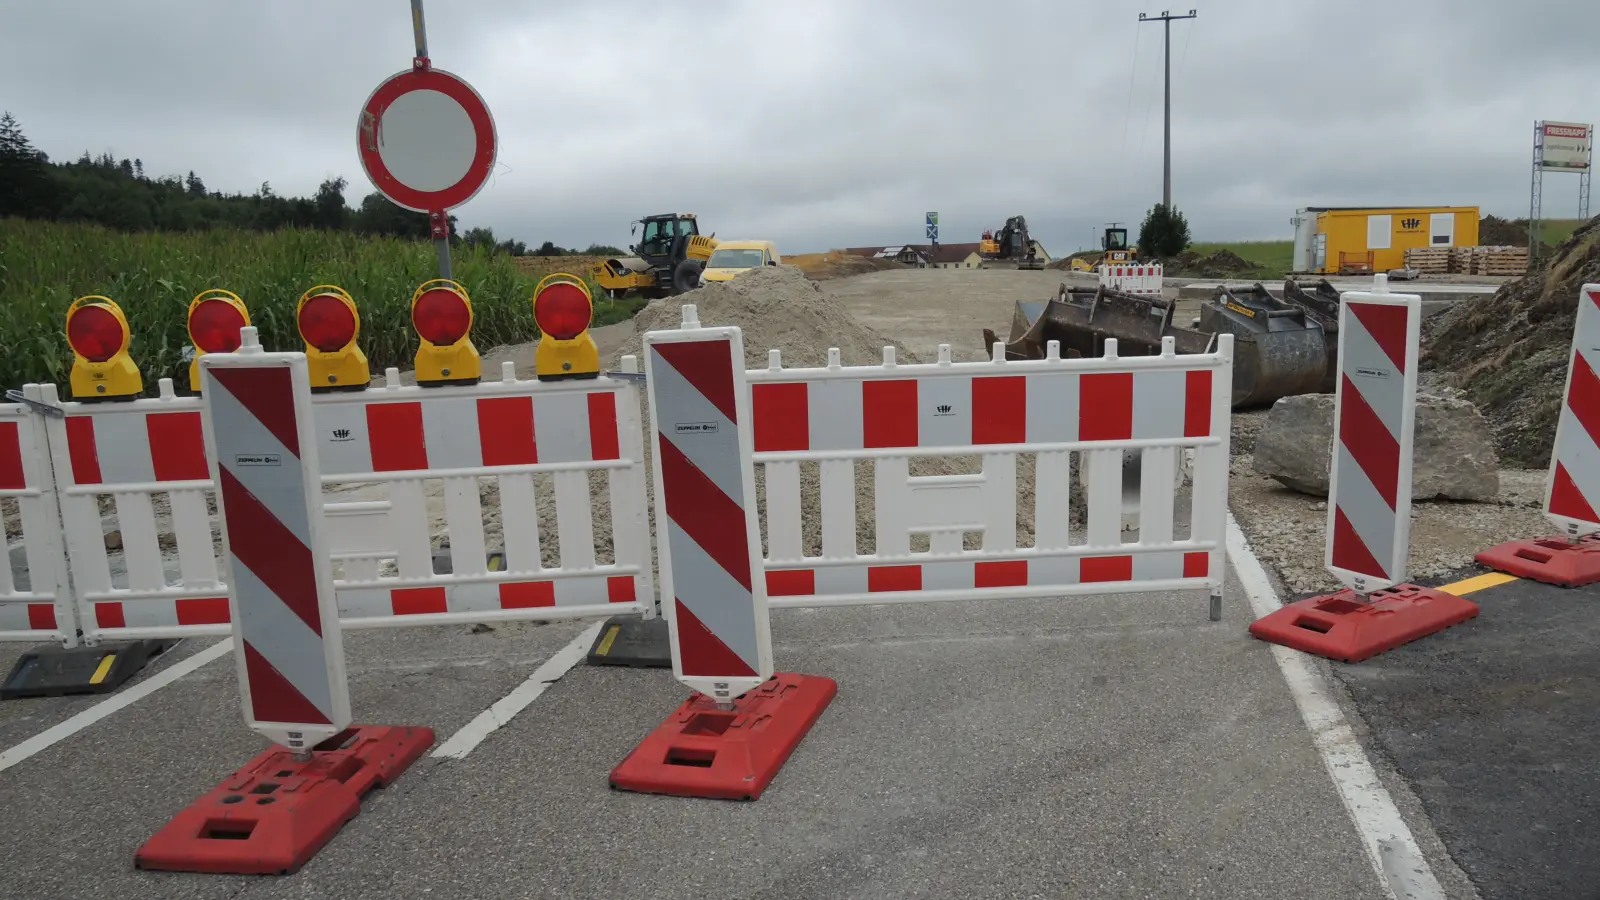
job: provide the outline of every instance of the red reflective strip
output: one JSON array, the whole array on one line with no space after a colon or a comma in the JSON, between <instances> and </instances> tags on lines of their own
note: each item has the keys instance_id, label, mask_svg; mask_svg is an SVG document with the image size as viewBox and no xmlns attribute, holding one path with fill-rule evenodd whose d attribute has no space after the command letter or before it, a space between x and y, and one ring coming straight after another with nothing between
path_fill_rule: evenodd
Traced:
<instances>
[{"instance_id":1,"label":"red reflective strip","mask_svg":"<svg viewBox=\"0 0 1600 900\"><path fill-rule=\"evenodd\" d=\"M443 613L448 610L446 589L442 586L434 587L404 588L391 590L391 602L394 614L398 616Z\"/></svg>"},{"instance_id":2,"label":"red reflective strip","mask_svg":"<svg viewBox=\"0 0 1600 900\"><path fill-rule=\"evenodd\" d=\"M607 595L608 602L615 603L629 603L636 601L636 593L635 578L631 576L609 576L606 581Z\"/></svg>"},{"instance_id":3,"label":"red reflective strip","mask_svg":"<svg viewBox=\"0 0 1600 900\"><path fill-rule=\"evenodd\" d=\"M774 570L766 572L766 582L769 596L801 596L815 594L815 570L803 569L801 570Z\"/></svg>"},{"instance_id":4,"label":"red reflective strip","mask_svg":"<svg viewBox=\"0 0 1600 900\"><path fill-rule=\"evenodd\" d=\"M1026 378L1022 376L1000 376L996 377L974 377L971 384L972 440L973 444L997 444L1022 443L1026 441Z\"/></svg>"},{"instance_id":5,"label":"red reflective strip","mask_svg":"<svg viewBox=\"0 0 1600 900\"><path fill-rule=\"evenodd\" d=\"M226 514L224 519L231 555L255 575L273 595L320 637L322 633L315 566L311 550L225 467L219 467L220 493Z\"/></svg>"},{"instance_id":6,"label":"red reflective strip","mask_svg":"<svg viewBox=\"0 0 1600 900\"><path fill-rule=\"evenodd\" d=\"M30 628L36 630L54 631L57 627L54 605L47 603L27 604L27 615Z\"/></svg>"},{"instance_id":7,"label":"red reflective strip","mask_svg":"<svg viewBox=\"0 0 1600 900\"><path fill-rule=\"evenodd\" d=\"M499 585L499 596L500 604L503 609L520 609L546 607L553 607L555 603L554 587L553 582L544 581L534 582L507 582Z\"/></svg>"},{"instance_id":8,"label":"red reflective strip","mask_svg":"<svg viewBox=\"0 0 1600 900\"><path fill-rule=\"evenodd\" d=\"M1600 380L1581 353L1575 352L1566 404L1595 443L1600 445Z\"/></svg>"},{"instance_id":9,"label":"red reflective strip","mask_svg":"<svg viewBox=\"0 0 1600 900\"><path fill-rule=\"evenodd\" d=\"M1211 369L1190 370L1186 373L1184 433L1184 437L1205 437L1211 434L1211 417L1213 374Z\"/></svg>"},{"instance_id":10,"label":"red reflective strip","mask_svg":"<svg viewBox=\"0 0 1600 900\"><path fill-rule=\"evenodd\" d=\"M1183 578L1204 578L1209 576L1209 553L1202 551L1184 553L1183 564Z\"/></svg>"},{"instance_id":11,"label":"red reflective strip","mask_svg":"<svg viewBox=\"0 0 1600 900\"><path fill-rule=\"evenodd\" d=\"M1356 301L1347 304L1351 313L1390 359L1398 372L1404 374L1406 370L1407 322L1407 307L1384 305Z\"/></svg>"},{"instance_id":12,"label":"red reflective strip","mask_svg":"<svg viewBox=\"0 0 1600 900\"><path fill-rule=\"evenodd\" d=\"M1342 375L1343 380L1339 411L1339 439L1393 512L1397 508L1400 456L1400 447L1397 439L1368 404L1347 375Z\"/></svg>"},{"instance_id":13,"label":"red reflective strip","mask_svg":"<svg viewBox=\"0 0 1600 900\"><path fill-rule=\"evenodd\" d=\"M154 476L157 481L209 480L210 476L205 450L200 412L149 413L145 416L146 428L149 439Z\"/></svg>"},{"instance_id":14,"label":"red reflective strip","mask_svg":"<svg viewBox=\"0 0 1600 900\"><path fill-rule=\"evenodd\" d=\"M683 454L665 434L659 436L661 482L667 516L715 562L747 591L752 590L748 539L745 527L745 512Z\"/></svg>"},{"instance_id":15,"label":"red reflective strip","mask_svg":"<svg viewBox=\"0 0 1600 900\"><path fill-rule=\"evenodd\" d=\"M1080 561L1080 582L1089 583L1131 581L1133 577L1133 558L1130 554L1119 556L1083 557Z\"/></svg>"},{"instance_id":16,"label":"red reflective strip","mask_svg":"<svg viewBox=\"0 0 1600 900\"><path fill-rule=\"evenodd\" d=\"M504 466L533 464L537 462L536 436L531 397L526 396L486 398L477 400L477 417L483 466Z\"/></svg>"},{"instance_id":17,"label":"red reflective strip","mask_svg":"<svg viewBox=\"0 0 1600 900\"><path fill-rule=\"evenodd\" d=\"M0 489L11 490L19 490L27 487L20 438L20 423L13 421L0 422Z\"/></svg>"},{"instance_id":18,"label":"red reflective strip","mask_svg":"<svg viewBox=\"0 0 1600 900\"><path fill-rule=\"evenodd\" d=\"M653 344L654 348L662 358L722 413L730 422L737 423L734 383L734 362L731 356L731 340L704 340Z\"/></svg>"},{"instance_id":19,"label":"red reflective strip","mask_svg":"<svg viewBox=\"0 0 1600 900\"><path fill-rule=\"evenodd\" d=\"M1007 561L980 561L975 564L974 583L976 588L1016 586L1025 586L1028 582L1028 565L1026 560L1011 560Z\"/></svg>"},{"instance_id":20,"label":"red reflective strip","mask_svg":"<svg viewBox=\"0 0 1600 900\"><path fill-rule=\"evenodd\" d=\"M294 393L289 369L275 367L219 368L212 370L217 382L247 409L283 446L286 452L298 459L300 455L300 445L294 405Z\"/></svg>"},{"instance_id":21,"label":"red reflective strip","mask_svg":"<svg viewBox=\"0 0 1600 900\"><path fill-rule=\"evenodd\" d=\"M425 443L422 412L419 402L371 403L366 409L373 470L378 472L424 470L429 468Z\"/></svg>"},{"instance_id":22,"label":"red reflective strip","mask_svg":"<svg viewBox=\"0 0 1600 900\"><path fill-rule=\"evenodd\" d=\"M620 459L619 442L617 426L616 393L608 391L588 393L587 397L591 450L591 459L596 460L611 460Z\"/></svg>"},{"instance_id":23,"label":"red reflective strip","mask_svg":"<svg viewBox=\"0 0 1600 900\"><path fill-rule=\"evenodd\" d=\"M1564 464L1557 460L1548 507L1549 513L1587 522L1600 523L1593 506L1578 488Z\"/></svg>"},{"instance_id":24,"label":"red reflective strip","mask_svg":"<svg viewBox=\"0 0 1600 900\"><path fill-rule=\"evenodd\" d=\"M1384 567L1373 555L1371 551L1361 539L1341 509L1335 508L1335 523L1331 556L1332 566L1377 578L1386 578L1387 574Z\"/></svg>"},{"instance_id":25,"label":"red reflective strip","mask_svg":"<svg viewBox=\"0 0 1600 900\"><path fill-rule=\"evenodd\" d=\"M865 381L862 386L863 408L863 445L868 448L901 447L914 447L918 445L917 409L918 395L916 379L885 381Z\"/></svg>"},{"instance_id":26,"label":"red reflective strip","mask_svg":"<svg viewBox=\"0 0 1600 900\"><path fill-rule=\"evenodd\" d=\"M1086 441L1118 441L1131 439L1133 423L1133 404L1134 374L1130 372L1116 373L1086 373L1079 376L1079 439Z\"/></svg>"},{"instance_id":27,"label":"red reflective strip","mask_svg":"<svg viewBox=\"0 0 1600 900\"><path fill-rule=\"evenodd\" d=\"M74 483L79 485L98 484L102 482L102 476L98 462L96 439L92 416L69 416L66 421L68 448Z\"/></svg>"},{"instance_id":28,"label":"red reflective strip","mask_svg":"<svg viewBox=\"0 0 1600 900\"><path fill-rule=\"evenodd\" d=\"M809 450L809 431L808 387L805 382L788 383L757 383L752 388L754 451L759 452Z\"/></svg>"},{"instance_id":29,"label":"red reflective strip","mask_svg":"<svg viewBox=\"0 0 1600 900\"><path fill-rule=\"evenodd\" d=\"M126 627L124 610L121 602L112 601L94 602L94 613L97 626L101 629L113 629Z\"/></svg>"},{"instance_id":30,"label":"red reflective strip","mask_svg":"<svg viewBox=\"0 0 1600 900\"><path fill-rule=\"evenodd\" d=\"M674 599L682 671L685 676L725 676L732 677L756 675L755 671L697 618L682 601Z\"/></svg>"},{"instance_id":31,"label":"red reflective strip","mask_svg":"<svg viewBox=\"0 0 1600 900\"><path fill-rule=\"evenodd\" d=\"M227 624L230 620L229 602L226 596L216 598L182 598L175 601L176 614L179 625Z\"/></svg>"},{"instance_id":32,"label":"red reflective strip","mask_svg":"<svg viewBox=\"0 0 1600 900\"><path fill-rule=\"evenodd\" d=\"M891 566L869 566L868 571L868 592L917 591L922 589L921 565L893 565Z\"/></svg>"},{"instance_id":33,"label":"red reflective strip","mask_svg":"<svg viewBox=\"0 0 1600 900\"><path fill-rule=\"evenodd\" d=\"M248 642L243 643L252 716L256 721L267 722L316 724L331 724L326 716ZM213 372L231 371L218 369Z\"/></svg>"}]
</instances>

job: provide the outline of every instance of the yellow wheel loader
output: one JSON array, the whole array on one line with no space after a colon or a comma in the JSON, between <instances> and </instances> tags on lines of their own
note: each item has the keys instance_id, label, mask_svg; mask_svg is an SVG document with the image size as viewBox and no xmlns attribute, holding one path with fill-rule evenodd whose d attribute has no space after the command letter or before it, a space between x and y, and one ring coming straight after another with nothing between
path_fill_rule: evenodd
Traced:
<instances>
[{"instance_id":1,"label":"yellow wheel loader","mask_svg":"<svg viewBox=\"0 0 1600 900\"><path fill-rule=\"evenodd\" d=\"M632 223L630 234L642 232L639 243L629 248L636 256L606 259L595 265L589 274L612 298L640 294L653 298L682 294L697 287L701 272L718 244L714 236L704 236L699 233L697 218L693 213L648 215Z\"/></svg>"}]
</instances>

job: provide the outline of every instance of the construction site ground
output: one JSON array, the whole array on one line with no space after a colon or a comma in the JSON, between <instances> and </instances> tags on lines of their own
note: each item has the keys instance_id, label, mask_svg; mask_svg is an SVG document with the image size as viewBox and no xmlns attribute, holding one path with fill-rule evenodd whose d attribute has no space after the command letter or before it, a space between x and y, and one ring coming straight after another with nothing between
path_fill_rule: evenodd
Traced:
<instances>
[{"instance_id":1,"label":"construction site ground","mask_svg":"<svg viewBox=\"0 0 1600 900\"><path fill-rule=\"evenodd\" d=\"M605 775L686 696L667 671L586 666L581 660L600 624L588 621L350 632L345 641L357 722L428 726L461 757L426 757L363 805L363 811L299 874L283 877L169 875L134 871L133 852L166 821L266 747L243 723L232 657L209 638L186 641L113 696L0 702L0 896L24 898L620 898L1052 898L1072 897L1357 898L1590 898L1600 867L1591 812L1600 781L1592 750L1600 733L1599 590L1559 590L1516 581L1479 591L1480 618L1358 665L1328 664L1253 640L1246 623L1302 592L1278 576L1298 562L1314 573L1323 549L1317 502L1252 482L1238 455L1224 619L1210 623L1203 594L1142 594L1054 600L773 611L777 669L836 678L840 693L759 802L739 803L611 792ZM981 328L1005 332L1016 299L1042 299L1072 276L1058 271L885 271L825 283L857 317L928 358L949 342L957 359L983 359ZM1476 505L1506 513L1482 529L1543 528L1527 507ZM554 682L516 714L484 714L504 697L529 694L528 680ZM601 333L603 359L631 335L625 324ZM1426 583L1441 584L1473 572L1445 563ZM525 366L526 348L499 348L491 358ZM23 647L0 646L6 670Z\"/></svg>"}]
</instances>

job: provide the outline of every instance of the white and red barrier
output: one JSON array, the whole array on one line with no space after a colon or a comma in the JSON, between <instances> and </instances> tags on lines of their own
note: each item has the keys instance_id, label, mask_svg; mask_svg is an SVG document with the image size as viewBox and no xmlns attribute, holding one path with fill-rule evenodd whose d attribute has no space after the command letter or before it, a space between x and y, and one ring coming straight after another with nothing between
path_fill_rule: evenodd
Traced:
<instances>
[{"instance_id":1,"label":"white and red barrier","mask_svg":"<svg viewBox=\"0 0 1600 900\"><path fill-rule=\"evenodd\" d=\"M1558 529L1558 536L1511 541L1482 551L1475 557L1482 565L1517 576L1570 587L1600 582L1600 457L1600 284L1584 284L1579 292L1569 364L1545 488L1544 516Z\"/></svg>"},{"instance_id":2,"label":"white and red barrier","mask_svg":"<svg viewBox=\"0 0 1600 900\"><path fill-rule=\"evenodd\" d=\"M1341 295L1337 386L1327 525L1326 567L1347 588L1290 604L1253 623L1250 632L1258 638L1347 662L1362 660L1476 616L1478 606L1460 598L1405 582L1410 533L1412 462L1422 301L1418 295L1388 293L1385 275L1379 274L1373 292L1351 292Z\"/></svg>"},{"instance_id":3,"label":"white and red barrier","mask_svg":"<svg viewBox=\"0 0 1600 900\"><path fill-rule=\"evenodd\" d=\"M1163 266L1159 264L1101 264L1097 269L1100 286L1126 293L1161 296L1163 288Z\"/></svg>"},{"instance_id":4,"label":"white and red barrier","mask_svg":"<svg viewBox=\"0 0 1600 900\"><path fill-rule=\"evenodd\" d=\"M43 419L29 403L0 403L0 641L56 641L69 648L78 645L77 616L67 571L55 487ZM28 386L25 397L37 404L42 398L37 386Z\"/></svg>"}]
</instances>

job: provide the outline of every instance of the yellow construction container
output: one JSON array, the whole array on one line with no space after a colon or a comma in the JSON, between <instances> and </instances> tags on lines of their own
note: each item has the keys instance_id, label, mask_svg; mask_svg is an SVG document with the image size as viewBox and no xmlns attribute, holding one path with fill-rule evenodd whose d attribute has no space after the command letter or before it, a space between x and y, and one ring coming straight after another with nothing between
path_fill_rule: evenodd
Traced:
<instances>
[{"instance_id":1,"label":"yellow construction container","mask_svg":"<svg viewBox=\"0 0 1600 900\"><path fill-rule=\"evenodd\" d=\"M1294 267L1296 273L1353 274L1384 272L1404 265L1406 249L1478 246L1479 236L1479 207L1435 206L1425 207L1301 208L1295 216Z\"/></svg>"}]
</instances>

